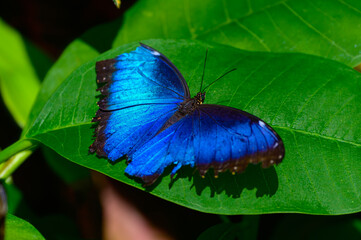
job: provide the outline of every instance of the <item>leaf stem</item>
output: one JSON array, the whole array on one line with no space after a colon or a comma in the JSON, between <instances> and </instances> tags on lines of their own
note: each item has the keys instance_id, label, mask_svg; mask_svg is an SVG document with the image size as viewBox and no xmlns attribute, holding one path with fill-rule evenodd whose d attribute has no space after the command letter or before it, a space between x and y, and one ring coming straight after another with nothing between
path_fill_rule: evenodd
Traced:
<instances>
[{"instance_id":1,"label":"leaf stem","mask_svg":"<svg viewBox=\"0 0 361 240\"><path fill-rule=\"evenodd\" d=\"M13 156L6 162L1 164L0 167L0 179L3 180L7 179L10 175L11 176L14 171L31 155L33 151L31 150L25 150L18 153Z\"/></svg>"},{"instance_id":2,"label":"leaf stem","mask_svg":"<svg viewBox=\"0 0 361 240\"><path fill-rule=\"evenodd\" d=\"M21 151L29 150L36 147L38 145L34 143L36 142L26 139L21 139L19 140L3 150L4 151L0 151L0 163L2 163L6 161L11 158L18 153L23 152Z\"/></svg>"}]
</instances>

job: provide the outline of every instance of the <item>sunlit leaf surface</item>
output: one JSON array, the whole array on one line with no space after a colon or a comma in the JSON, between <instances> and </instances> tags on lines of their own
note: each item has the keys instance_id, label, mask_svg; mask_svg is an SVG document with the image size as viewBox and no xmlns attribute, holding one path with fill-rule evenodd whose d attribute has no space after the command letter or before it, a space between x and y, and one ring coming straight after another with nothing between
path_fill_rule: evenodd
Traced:
<instances>
[{"instance_id":1,"label":"sunlit leaf surface","mask_svg":"<svg viewBox=\"0 0 361 240\"><path fill-rule=\"evenodd\" d=\"M277 131L284 141L286 150L286 157L279 166L263 170L258 166L249 166L245 173L233 176L229 173L224 173L216 180L210 172L203 180L193 169L183 168L172 183L167 174L159 184L148 189L152 194L184 206L206 212L228 214L252 214L282 212L297 212L317 214L340 214L361 211L361 165L359 161L361 154L361 102L360 93L361 77L358 72L338 62L303 54L285 54L248 52L227 46L211 44L188 40L178 41L153 40L144 42L164 53L180 70L189 85L191 94L195 95L199 89L205 52L208 47L209 52L205 77L205 84L209 83L230 69L236 67L236 71L214 84L207 94L206 103L216 103L243 109L263 119ZM91 120L97 109L96 103L98 99L95 71L95 62L101 59L107 59L136 48L139 43L133 43L107 52L78 68L55 90L47 101L43 103L38 115L32 119L32 123L23 135L28 138L38 140L71 161L103 173L122 182L141 188L141 184L124 175L125 161L113 164L88 153L88 146L92 143L93 127Z\"/></svg>"}]
</instances>

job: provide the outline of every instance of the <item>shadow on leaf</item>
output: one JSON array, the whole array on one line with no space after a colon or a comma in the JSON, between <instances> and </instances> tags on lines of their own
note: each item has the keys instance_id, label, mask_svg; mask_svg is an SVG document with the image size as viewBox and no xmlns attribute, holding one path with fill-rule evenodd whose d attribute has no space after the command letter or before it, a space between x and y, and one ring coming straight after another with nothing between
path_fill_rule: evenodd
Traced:
<instances>
[{"instance_id":1,"label":"shadow on leaf","mask_svg":"<svg viewBox=\"0 0 361 240\"><path fill-rule=\"evenodd\" d=\"M276 192L278 188L278 178L274 166L266 169L261 168L260 165L254 165L250 164L244 173L233 175L229 172L221 173L218 178L214 178L213 171L209 171L203 179L199 174L193 174L193 184L191 188L195 188L197 194L202 196L202 192L208 187L210 188L211 196L212 197L223 192L229 197L238 198L240 197L244 189L251 190L257 188L256 197L263 197L264 195L273 196Z\"/></svg>"},{"instance_id":2,"label":"shadow on leaf","mask_svg":"<svg viewBox=\"0 0 361 240\"><path fill-rule=\"evenodd\" d=\"M221 173L218 178L214 178L213 170L211 169L202 179L197 170L188 166L181 168L177 175L173 178L169 184L169 189L171 190L176 182L182 179L186 179L193 182L189 190L195 188L197 195L201 196L206 188L210 188L210 197L214 197L219 194L225 193L228 197L238 198L240 197L244 189L250 190L257 189L256 193L256 197L262 197L266 195L273 196L276 192L278 188L278 177L274 167L264 169L259 165L254 165L250 164L244 173L233 175L229 172ZM150 186L146 187L146 191L150 192L158 186L169 175L172 168L170 166L164 173L155 183Z\"/></svg>"}]
</instances>

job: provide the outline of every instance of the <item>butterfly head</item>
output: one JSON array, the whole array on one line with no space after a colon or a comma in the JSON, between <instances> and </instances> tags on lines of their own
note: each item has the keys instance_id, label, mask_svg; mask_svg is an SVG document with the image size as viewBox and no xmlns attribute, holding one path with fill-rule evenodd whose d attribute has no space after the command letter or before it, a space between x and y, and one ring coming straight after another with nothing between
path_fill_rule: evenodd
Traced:
<instances>
[{"instance_id":1,"label":"butterfly head","mask_svg":"<svg viewBox=\"0 0 361 240\"><path fill-rule=\"evenodd\" d=\"M199 92L195 97L197 104L202 104L205 100L205 94L207 93L203 92Z\"/></svg>"}]
</instances>

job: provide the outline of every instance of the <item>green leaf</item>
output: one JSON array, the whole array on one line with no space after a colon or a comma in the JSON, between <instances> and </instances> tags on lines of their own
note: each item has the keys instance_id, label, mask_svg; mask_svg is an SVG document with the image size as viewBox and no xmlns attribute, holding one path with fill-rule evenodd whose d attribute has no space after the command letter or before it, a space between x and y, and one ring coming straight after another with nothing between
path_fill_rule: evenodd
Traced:
<instances>
[{"instance_id":1,"label":"green leaf","mask_svg":"<svg viewBox=\"0 0 361 240\"><path fill-rule=\"evenodd\" d=\"M3 185L5 189L7 199L8 209L8 213L14 214L17 209L23 197L21 192L20 191L14 184L10 178L8 178L6 182L3 183Z\"/></svg>"},{"instance_id":2,"label":"green leaf","mask_svg":"<svg viewBox=\"0 0 361 240\"><path fill-rule=\"evenodd\" d=\"M23 132L26 132L28 127L30 126L41 110L44 106L48 99L59 86L75 69L83 64L88 61L96 57L99 53L81 39L78 39L74 41L66 48L61 56L48 72L44 80L41 90L40 90L33 108L30 114L28 123L25 127Z\"/></svg>"},{"instance_id":3,"label":"green leaf","mask_svg":"<svg viewBox=\"0 0 361 240\"><path fill-rule=\"evenodd\" d=\"M2 180L6 180L32 153L34 149L38 146L38 142L36 141L30 141L27 139L21 139L6 148L2 151L0 151L0 179Z\"/></svg>"},{"instance_id":4,"label":"green leaf","mask_svg":"<svg viewBox=\"0 0 361 240\"><path fill-rule=\"evenodd\" d=\"M2 97L7 107L20 127L23 127L27 121L28 115L34 102L39 89L39 77L42 78L44 73L52 62L42 53L26 40L17 32L0 19L0 47L0 89Z\"/></svg>"},{"instance_id":5,"label":"green leaf","mask_svg":"<svg viewBox=\"0 0 361 240\"><path fill-rule=\"evenodd\" d=\"M286 152L285 160L278 166L263 170L258 166L250 165L245 173L234 176L227 172L215 180L210 172L204 180L191 169L184 167L178 174L175 181L171 182L168 176L150 190L152 194L184 206L204 212L227 214L255 214L281 212L294 212L318 214L341 214L361 211L361 167L359 160L361 153L361 126L358 122L361 117L361 101L360 94L361 76L351 68L336 62L304 54L285 54L249 52L226 46L188 40L176 41L152 40L144 42L164 53L179 69L187 81L192 95L196 94L199 88L206 48L209 49L205 78L205 84L209 83L230 69L236 67L237 71L232 72L212 86L207 94L206 103L214 103L232 106L254 114L269 123L280 135L284 141ZM92 143L93 127L91 120L97 109L95 62L101 59L107 59L136 48L139 43L133 43L107 52L77 69L53 92L24 136L39 141L48 146L64 157L76 163L103 173L113 178L139 188L141 184L124 175L125 161L113 164L88 153L88 146Z\"/></svg>"},{"instance_id":6,"label":"green leaf","mask_svg":"<svg viewBox=\"0 0 361 240\"><path fill-rule=\"evenodd\" d=\"M38 232L36 228L26 221L11 214L7 214L5 224L5 240L45 240L45 238Z\"/></svg>"},{"instance_id":7,"label":"green leaf","mask_svg":"<svg viewBox=\"0 0 361 240\"><path fill-rule=\"evenodd\" d=\"M4 150L0 151L0 163L4 162L15 155L15 154L20 153L24 151L29 150L35 146L36 146L37 142L30 141L26 139L21 139L6 148Z\"/></svg>"},{"instance_id":8,"label":"green leaf","mask_svg":"<svg viewBox=\"0 0 361 240\"><path fill-rule=\"evenodd\" d=\"M111 48L111 44L118 30L119 20L117 20L110 23L100 25L93 28L88 31L68 45L59 58L49 71L46 76L34 106L29 117L29 122L23 131L26 132L26 128L32 124L33 120L37 117L43 106L51 95L64 80L78 67L99 55L99 53L107 50ZM102 38L97 37L101 34Z\"/></svg>"},{"instance_id":9,"label":"green leaf","mask_svg":"<svg viewBox=\"0 0 361 240\"><path fill-rule=\"evenodd\" d=\"M28 127L30 126L39 113L50 96L65 79L78 67L99 55L99 53L107 50L111 48L111 44L117 32L120 20L117 20L110 23L102 24L91 29L85 33L79 38L70 43L66 48L57 61L52 67L47 74L34 106L30 114L28 123L23 132L26 132ZM102 37L98 38L100 34Z\"/></svg>"},{"instance_id":10,"label":"green leaf","mask_svg":"<svg viewBox=\"0 0 361 240\"><path fill-rule=\"evenodd\" d=\"M187 38L212 41L247 50L279 52L300 52L312 54L336 60L351 66L357 66L361 61L361 40L359 36L361 29L361 3L357 0L331 0L327 1L321 0L306 1L292 0L274 0L270 1L260 0L225 0L221 1L205 0L182 1L174 0L160 0L155 4L153 0L139 0L133 7L126 12L118 35L113 46L118 46L131 42L154 38Z\"/></svg>"},{"instance_id":11,"label":"green leaf","mask_svg":"<svg viewBox=\"0 0 361 240\"><path fill-rule=\"evenodd\" d=\"M12 156L9 158L4 158L4 152L0 152L0 160L3 161L7 161L0 165L0 178L1 180L5 180L12 175L15 170L33 153L33 149L27 149L16 153L12 152ZM7 149L11 149L14 145L15 147L17 143L14 143L14 144L8 147ZM37 145L33 145L34 147Z\"/></svg>"},{"instance_id":12,"label":"green leaf","mask_svg":"<svg viewBox=\"0 0 361 240\"><path fill-rule=\"evenodd\" d=\"M81 65L99 55L99 51L103 51L110 48L112 40L116 31L114 30L117 24L117 20L108 24L104 24L93 28L71 43L64 51L60 57L47 74L43 83L43 84L33 108L30 114L28 123L25 127L23 132L26 132L28 128L36 118L50 96L69 75L74 70ZM49 165L58 175L62 177L65 182L70 183L83 178L88 175L88 171L81 167L77 167L70 163L62 161L61 157L54 154L47 150L44 150L46 159L48 161ZM102 36L103 36L107 39L98 38L99 31L103 32Z\"/></svg>"}]
</instances>

